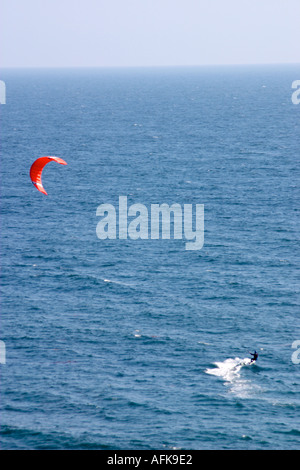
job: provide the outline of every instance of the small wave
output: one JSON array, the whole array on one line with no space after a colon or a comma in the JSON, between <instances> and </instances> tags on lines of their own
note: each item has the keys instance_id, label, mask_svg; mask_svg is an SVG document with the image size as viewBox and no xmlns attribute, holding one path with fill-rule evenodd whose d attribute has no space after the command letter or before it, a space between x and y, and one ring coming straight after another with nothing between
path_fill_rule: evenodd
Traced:
<instances>
[{"instance_id":1,"label":"small wave","mask_svg":"<svg viewBox=\"0 0 300 470\"><path fill-rule=\"evenodd\" d=\"M79 436L74 436L66 433L62 433L55 431L50 431L44 432L30 429L7 425L3 425L1 431L2 441L2 449L17 450L60 450L58 449L64 450L68 449L72 450L79 449L100 449L98 450L113 449L110 445L105 442L98 442L106 439L101 436L95 443L95 439L91 439L89 435L86 432Z\"/></svg>"},{"instance_id":2,"label":"small wave","mask_svg":"<svg viewBox=\"0 0 300 470\"><path fill-rule=\"evenodd\" d=\"M120 285L125 287L129 287L130 288L135 289L135 286L131 285L130 284L118 281L109 279L104 279L102 280L106 283L110 283Z\"/></svg>"}]
</instances>

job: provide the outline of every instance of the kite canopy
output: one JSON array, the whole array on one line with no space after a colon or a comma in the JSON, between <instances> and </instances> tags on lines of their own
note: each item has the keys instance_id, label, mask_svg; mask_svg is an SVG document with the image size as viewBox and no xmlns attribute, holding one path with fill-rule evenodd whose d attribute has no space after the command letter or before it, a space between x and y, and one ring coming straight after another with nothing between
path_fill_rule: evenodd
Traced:
<instances>
[{"instance_id":1,"label":"kite canopy","mask_svg":"<svg viewBox=\"0 0 300 470\"><path fill-rule=\"evenodd\" d=\"M44 188L42 184L42 172L46 164L47 164L51 161L54 161L63 165L67 165L67 163L62 159L58 157L50 156L44 156L46 157L41 157L36 160L32 165L30 169L30 177L32 182L39 191L47 195L47 193Z\"/></svg>"}]
</instances>

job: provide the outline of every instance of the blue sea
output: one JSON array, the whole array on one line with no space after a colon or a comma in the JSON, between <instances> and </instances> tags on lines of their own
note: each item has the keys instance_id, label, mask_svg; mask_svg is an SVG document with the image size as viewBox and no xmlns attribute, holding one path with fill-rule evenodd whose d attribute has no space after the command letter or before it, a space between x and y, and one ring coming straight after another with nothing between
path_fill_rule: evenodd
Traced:
<instances>
[{"instance_id":1,"label":"blue sea","mask_svg":"<svg viewBox=\"0 0 300 470\"><path fill-rule=\"evenodd\" d=\"M292 82L300 78L300 65L169 68L5 69L0 77L6 84L6 104L1 104L1 348L1 449L189 450L300 449L299 347L299 183L300 105L292 104ZM109 203L118 212L119 196L127 196L128 206L142 204L149 209L152 204L204 205L204 243L201 249L187 250L185 237L164 239L98 238L96 231L100 218L96 208ZM40 193L30 181L29 170L36 158L50 155L65 159L67 167L51 162L43 170L43 184L49 196ZM249 365L247 359L255 349L259 355L256 363Z\"/></svg>"}]
</instances>

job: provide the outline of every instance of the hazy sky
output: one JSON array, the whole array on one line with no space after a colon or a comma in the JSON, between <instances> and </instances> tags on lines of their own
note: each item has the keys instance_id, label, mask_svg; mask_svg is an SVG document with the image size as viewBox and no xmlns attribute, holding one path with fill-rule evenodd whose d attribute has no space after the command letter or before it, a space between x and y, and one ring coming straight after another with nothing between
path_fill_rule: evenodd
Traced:
<instances>
[{"instance_id":1,"label":"hazy sky","mask_svg":"<svg viewBox=\"0 0 300 470\"><path fill-rule=\"evenodd\" d=\"M72 66L138 66L269 63L300 63L300 0L0 0L0 63L1 67L20 66L33 67Z\"/></svg>"}]
</instances>

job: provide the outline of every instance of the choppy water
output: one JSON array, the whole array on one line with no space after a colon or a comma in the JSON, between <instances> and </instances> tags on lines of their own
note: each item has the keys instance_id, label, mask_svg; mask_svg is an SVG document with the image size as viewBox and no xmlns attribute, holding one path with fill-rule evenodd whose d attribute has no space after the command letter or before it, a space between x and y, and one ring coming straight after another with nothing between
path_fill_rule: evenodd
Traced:
<instances>
[{"instance_id":1,"label":"choppy water","mask_svg":"<svg viewBox=\"0 0 300 470\"><path fill-rule=\"evenodd\" d=\"M1 106L2 153L1 160L1 262L2 266L1 339L5 344L6 363L1 365L1 449L293 449L299 447L300 428L299 365L292 360L293 342L299 339L299 175L300 107L291 102L291 83L299 78L299 66L213 68L70 70L7 70L1 75L6 84L6 104ZM118 207L118 197L127 195L129 204L205 204L205 232L203 249L194 251L185 250L185 240L98 240L96 208L106 202ZM29 181L29 168L36 157L53 154L67 160L66 168L51 162L44 170L43 181L49 196L41 195ZM240 365L254 348L260 353L256 365Z\"/></svg>"}]
</instances>

